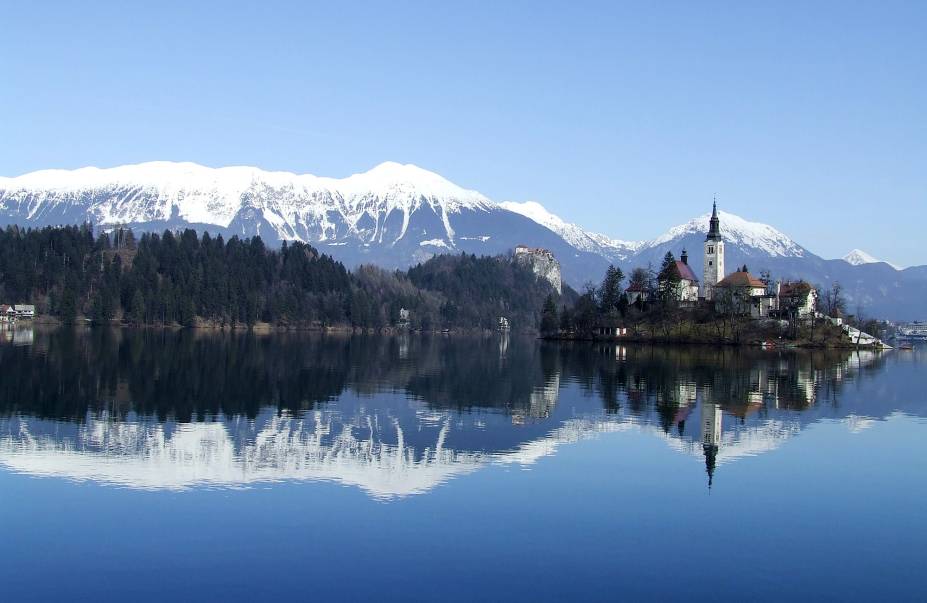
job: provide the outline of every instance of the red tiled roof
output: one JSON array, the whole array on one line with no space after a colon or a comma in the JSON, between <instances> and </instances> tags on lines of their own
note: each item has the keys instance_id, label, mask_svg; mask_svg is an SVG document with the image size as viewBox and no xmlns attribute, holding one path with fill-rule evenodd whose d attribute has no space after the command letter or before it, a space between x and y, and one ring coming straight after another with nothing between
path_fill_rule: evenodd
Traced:
<instances>
[{"instance_id":1,"label":"red tiled roof","mask_svg":"<svg viewBox=\"0 0 927 603\"><path fill-rule=\"evenodd\" d=\"M766 284L747 272L739 271L729 275L716 284L715 286L724 288L729 287L742 287L765 288Z\"/></svg>"},{"instance_id":2,"label":"red tiled roof","mask_svg":"<svg viewBox=\"0 0 927 603\"><path fill-rule=\"evenodd\" d=\"M784 297L803 296L807 295L810 291L811 287L808 283L801 281L797 282L790 282L782 283L780 290L780 296Z\"/></svg>"},{"instance_id":3,"label":"red tiled roof","mask_svg":"<svg viewBox=\"0 0 927 603\"><path fill-rule=\"evenodd\" d=\"M684 279L696 282L698 281L694 273L689 265L677 259L676 263L676 267L681 279Z\"/></svg>"}]
</instances>

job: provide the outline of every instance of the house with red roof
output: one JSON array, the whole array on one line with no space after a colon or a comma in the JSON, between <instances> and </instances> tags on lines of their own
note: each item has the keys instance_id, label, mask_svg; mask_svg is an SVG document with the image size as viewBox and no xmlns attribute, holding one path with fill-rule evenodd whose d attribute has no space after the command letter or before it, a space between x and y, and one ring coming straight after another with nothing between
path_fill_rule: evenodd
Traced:
<instances>
[{"instance_id":1,"label":"house with red roof","mask_svg":"<svg viewBox=\"0 0 927 603\"><path fill-rule=\"evenodd\" d=\"M637 304L638 302L643 303L649 301L649 293L646 287L639 283L632 283L625 289L625 293L629 305Z\"/></svg>"},{"instance_id":2,"label":"house with red roof","mask_svg":"<svg viewBox=\"0 0 927 603\"><path fill-rule=\"evenodd\" d=\"M714 285L713 298L717 312L726 313L732 310L737 314L748 315L754 318L765 318L769 316L771 311L777 309L777 297L769 293L767 284L745 270L741 269L725 277Z\"/></svg>"}]
</instances>

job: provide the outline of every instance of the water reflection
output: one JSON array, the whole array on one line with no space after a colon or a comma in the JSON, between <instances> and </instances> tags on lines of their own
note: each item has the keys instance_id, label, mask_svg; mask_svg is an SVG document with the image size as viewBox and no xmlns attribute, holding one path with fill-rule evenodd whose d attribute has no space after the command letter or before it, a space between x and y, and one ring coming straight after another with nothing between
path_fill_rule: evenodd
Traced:
<instances>
[{"instance_id":1,"label":"water reflection","mask_svg":"<svg viewBox=\"0 0 927 603\"><path fill-rule=\"evenodd\" d=\"M866 402L841 396L846 385L881 375L890 356L868 352L835 354L783 353L727 349L549 345L505 336L469 339L438 337L350 337L225 335L195 332L94 330L81 333L62 330L35 334L28 346L0 345L0 464L13 471L151 489L180 489L205 486L235 487L280 480L330 480L357 487L380 499L423 493L452 478L491 464L529 465L565 444L606 431L639 430L662 439L675 449L699 459L711 487L723 463L775 449L810 424L823 420L842 420L853 430L898 411L924 416L920 401L890 396Z\"/></svg>"}]
</instances>

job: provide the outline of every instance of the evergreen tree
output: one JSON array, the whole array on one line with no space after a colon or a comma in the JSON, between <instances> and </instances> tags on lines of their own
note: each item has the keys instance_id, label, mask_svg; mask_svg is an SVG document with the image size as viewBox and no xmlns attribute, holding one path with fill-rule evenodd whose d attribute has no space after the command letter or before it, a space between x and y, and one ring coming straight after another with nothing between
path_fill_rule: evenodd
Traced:
<instances>
[{"instance_id":1,"label":"evergreen tree","mask_svg":"<svg viewBox=\"0 0 927 603\"><path fill-rule=\"evenodd\" d=\"M542 310L540 330L542 334L548 335L557 333L559 322L556 303L552 294L546 297Z\"/></svg>"},{"instance_id":2,"label":"evergreen tree","mask_svg":"<svg viewBox=\"0 0 927 603\"><path fill-rule=\"evenodd\" d=\"M135 289L134 293L131 299L131 303L129 315L131 321L135 324L143 324L146 318L145 311L145 305L144 298L140 289Z\"/></svg>"},{"instance_id":3,"label":"evergreen tree","mask_svg":"<svg viewBox=\"0 0 927 603\"><path fill-rule=\"evenodd\" d=\"M600 310L606 314L617 310L623 296L622 282L624 275L620 268L610 265L607 270L599 291Z\"/></svg>"},{"instance_id":4,"label":"evergreen tree","mask_svg":"<svg viewBox=\"0 0 927 603\"><path fill-rule=\"evenodd\" d=\"M678 295L679 285L681 278L674 255L668 251L664 257L658 277L658 294L661 301L665 304L676 301Z\"/></svg>"}]
</instances>

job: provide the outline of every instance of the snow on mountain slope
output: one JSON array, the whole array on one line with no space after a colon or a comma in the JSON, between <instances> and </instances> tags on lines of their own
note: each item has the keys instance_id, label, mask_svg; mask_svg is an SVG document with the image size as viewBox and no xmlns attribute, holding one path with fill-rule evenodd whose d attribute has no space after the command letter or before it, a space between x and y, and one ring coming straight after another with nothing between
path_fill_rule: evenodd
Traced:
<instances>
[{"instance_id":1,"label":"snow on mountain slope","mask_svg":"<svg viewBox=\"0 0 927 603\"><path fill-rule=\"evenodd\" d=\"M177 219L188 223L229 227L242 210L251 209L251 215L264 219L281 239L298 239L329 240L345 234L344 230L368 239L382 239L385 219L396 210L402 215L401 227L393 235L404 236L412 213L426 204L439 216L449 240L454 236L448 215L466 209L489 209L495 205L477 192L464 189L433 173L416 166L385 162L367 172L340 179L266 171L251 167L211 168L192 163L151 162L105 169L91 167L74 170L44 170L13 178L0 178L0 211L40 223L78 214L101 225L141 223ZM333 210L342 224L333 223Z\"/></svg>"},{"instance_id":2,"label":"snow on mountain slope","mask_svg":"<svg viewBox=\"0 0 927 603\"><path fill-rule=\"evenodd\" d=\"M876 258L866 252L859 249L854 249L841 259L854 266L879 263L885 263L887 264L896 270L901 270L901 268L895 265Z\"/></svg>"},{"instance_id":3,"label":"snow on mountain slope","mask_svg":"<svg viewBox=\"0 0 927 603\"><path fill-rule=\"evenodd\" d=\"M413 165L385 162L370 170L341 179L262 170L252 167L211 168L192 163L151 162L105 169L91 167L74 170L44 170L13 178L0 178L0 226L14 224L38 227L91 222L103 228L125 225L142 232L158 232L168 229L194 228L225 236L260 236L270 243L298 240L312 244L350 266L371 262L387 268L403 268L424 261L436 253L469 253L490 255L508 252L520 243L550 249L563 265L565 279L575 284L597 277L609 264L603 255L572 246L558 234L519 213L506 210L479 193L458 186L439 175Z\"/></svg>"},{"instance_id":4,"label":"snow on mountain slope","mask_svg":"<svg viewBox=\"0 0 927 603\"><path fill-rule=\"evenodd\" d=\"M685 223L672 228L661 236L649 241L626 241L613 239L605 235L589 232L574 224L569 223L548 211L540 203L529 201L524 203L508 202L499 203L501 207L523 215L550 229L576 248L602 255L611 260L625 261L645 252L689 236L707 233L710 214L697 217ZM749 221L728 212L719 212L722 234L728 243L753 248L755 252L782 257L803 257L806 251L786 235L769 225Z\"/></svg>"},{"instance_id":5,"label":"snow on mountain slope","mask_svg":"<svg viewBox=\"0 0 927 603\"><path fill-rule=\"evenodd\" d=\"M753 248L770 256L793 257L803 257L807 251L783 233L769 225L748 221L736 215L722 211L718 211L721 233L726 243ZM656 247L688 235L708 233L710 214L705 214L672 228L662 235L641 245L641 249Z\"/></svg>"},{"instance_id":6,"label":"snow on mountain slope","mask_svg":"<svg viewBox=\"0 0 927 603\"><path fill-rule=\"evenodd\" d=\"M587 231L575 224L569 223L549 211L540 203L533 201L524 202L503 202L498 205L503 208L529 218L559 235L568 243L578 249L602 255L609 259L624 260L642 244L636 242L624 241L610 238L606 235Z\"/></svg>"}]
</instances>

